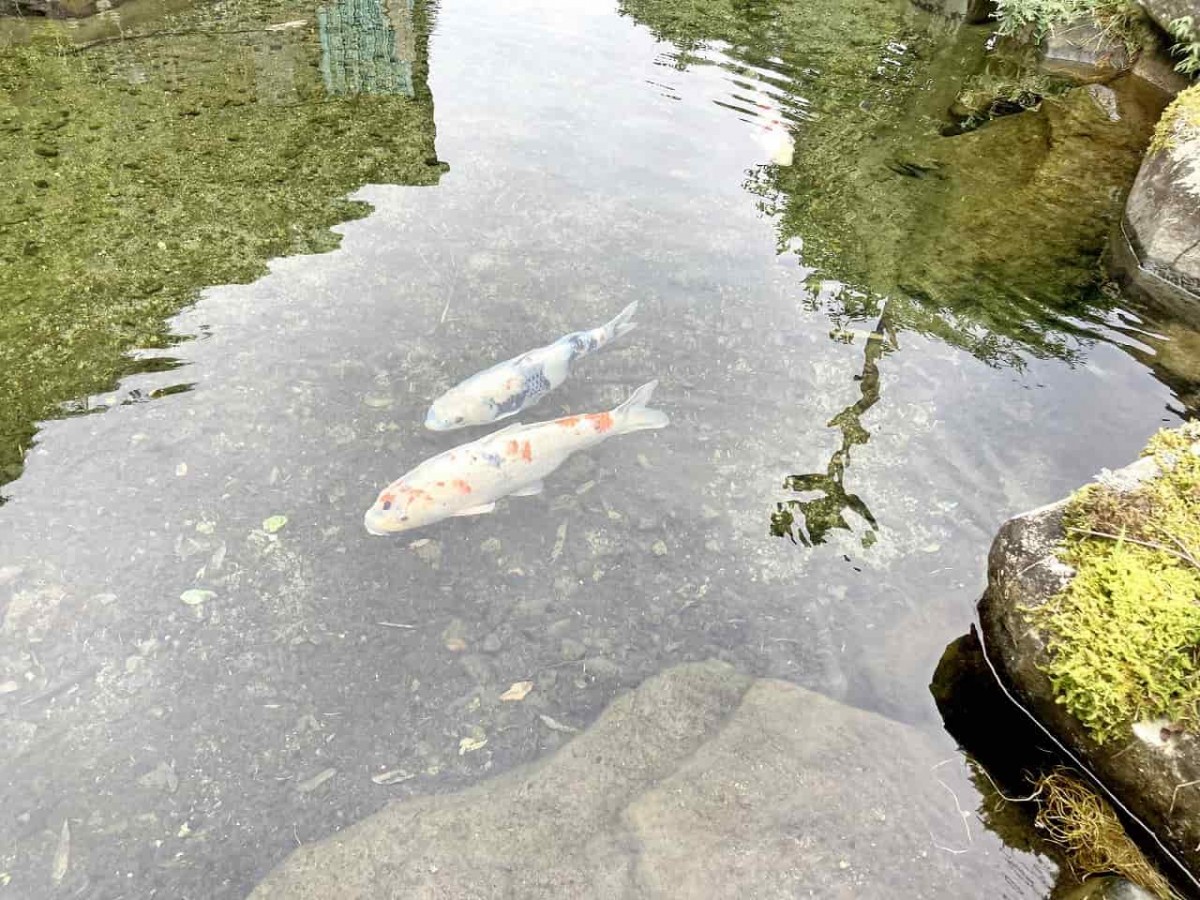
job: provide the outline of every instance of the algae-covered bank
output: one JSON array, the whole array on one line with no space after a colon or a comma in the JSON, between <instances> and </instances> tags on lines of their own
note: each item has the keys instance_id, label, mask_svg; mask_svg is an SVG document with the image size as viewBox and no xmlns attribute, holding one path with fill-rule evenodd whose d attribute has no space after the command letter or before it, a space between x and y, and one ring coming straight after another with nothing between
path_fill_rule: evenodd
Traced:
<instances>
[{"instance_id":1,"label":"algae-covered bank","mask_svg":"<svg viewBox=\"0 0 1200 900\"><path fill-rule=\"evenodd\" d=\"M108 15L127 19L88 25L87 33L60 22L0 21L0 306L0 485L17 477L38 420L54 415L64 403L83 410L89 395L111 387L121 375L164 360L132 361L127 351L169 344L163 322L207 285L250 281L277 255L326 251L339 242L329 226L365 214L366 204L349 202L344 195L366 182L434 184L444 168L435 160L432 98L426 84L425 6L342 1L320 6L289 0L230 0L186 8L130 4Z\"/></svg>"}]
</instances>

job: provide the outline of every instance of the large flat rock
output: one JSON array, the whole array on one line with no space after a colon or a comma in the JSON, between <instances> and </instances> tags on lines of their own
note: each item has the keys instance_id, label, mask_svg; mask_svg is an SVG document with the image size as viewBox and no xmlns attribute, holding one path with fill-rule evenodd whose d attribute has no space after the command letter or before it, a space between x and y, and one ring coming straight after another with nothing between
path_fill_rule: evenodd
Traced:
<instances>
[{"instance_id":1,"label":"large flat rock","mask_svg":"<svg viewBox=\"0 0 1200 900\"><path fill-rule=\"evenodd\" d=\"M972 883L990 863L987 842L967 833L952 790L955 769L938 766L937 748L922 732L781 681L750 679L724 664L712 662L672 668L612 703L594 726L547 759L454 794L395 803L322 842L299 848L252 892L254 900L282 898L645 897L973 897Z\"/></svg>"}]
</instances>

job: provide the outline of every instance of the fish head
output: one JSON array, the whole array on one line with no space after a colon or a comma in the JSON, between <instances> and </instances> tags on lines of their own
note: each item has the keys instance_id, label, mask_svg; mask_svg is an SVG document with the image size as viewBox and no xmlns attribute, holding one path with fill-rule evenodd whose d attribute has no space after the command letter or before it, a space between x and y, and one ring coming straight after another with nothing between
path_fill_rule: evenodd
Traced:
<instances>
[{"instance_id":1,"label":"fish head","mask_svg":"<svg viewBox=\"0 0 1200 900\"><path fill-rule=\"evenodd\" d=\"M426 493L403 484L394 483L383 490L364 516L364 525L369 534L379 536L398 533L420 527L441 517L433 514L434 507Z\"/></svg>"},{"instance_id":2,"label":"fish head","mask_svg":"<svg viewBox=\"0 0 1200 900\"><path fill-rule=\"evenodd\" d=\"M426 428L433 431L448 431L468 426L486 424L494 420L494 410L488 402L463 391L450 391L435 400L428 411L425 423Z\"/></svg>"}]
</instances>

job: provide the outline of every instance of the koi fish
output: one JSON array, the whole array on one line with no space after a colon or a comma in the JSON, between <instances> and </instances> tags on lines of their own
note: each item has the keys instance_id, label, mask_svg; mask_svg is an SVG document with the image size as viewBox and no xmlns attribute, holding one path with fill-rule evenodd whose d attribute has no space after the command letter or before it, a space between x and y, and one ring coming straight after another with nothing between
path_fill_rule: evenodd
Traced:
<instances>
[{"instance_id":1,"label":"koi fish","mask_svg":"<svg viewBox=\"0 0 1200 900\"><path fill-rule=\"evenodd\" d=\"M431 525L448 517L481 515L492 512L499 498L534 495L543 491L544 479L576 451L590 448L615 435L665 427L670 421L664 412L646 406L658 382L653 381L637 389L626 401L611 411L562 418L533 424L516 424L430 458L386 487L364 516L366 531L377 536Z\"/></svg>"},{"instance_id":2,"label":"koi fish","mask_svg":"<svg viewBox=\"0 0 1200 900\"><path fill-rule=\"evenodd\" d=\"M518 356L471 376L436 399L428 411L424 426L433 431L446 431L468 426L487 424L512 416L533 406L568 377L575 360L600 348L637 326L631 320L638 306L635 301L608 323L594 329L567 334L553 343Z\"/></svg>"}]
</instances>

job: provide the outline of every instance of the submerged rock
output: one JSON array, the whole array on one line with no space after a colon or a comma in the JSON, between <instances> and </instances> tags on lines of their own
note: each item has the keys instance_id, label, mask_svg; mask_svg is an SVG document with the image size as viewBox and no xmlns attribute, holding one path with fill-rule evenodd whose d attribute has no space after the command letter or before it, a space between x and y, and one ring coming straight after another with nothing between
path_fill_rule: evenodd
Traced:
<instances>
[{"instance_id":1,"label":"submerged rock","mask_svg":"<svg viewBox=\"0 0 1200 900\"><path fill-rule=\"evenodd\" d=\"M1085 20L1069 22L1053 27L1046 36L1041 46L1043 63L1050 68L1088 79L1098 77L1110 77L1129 67L1129 56L1123 40L1111 30L1102 28L1089 18Z\"/></svg>"},{"instance_id":2,"label":"submerged rock","mask_svg":"<svg viewBox=\"0 0 1200 900\"><path fill-rule=\"evenodd\" d=\"M1069 586L1078 573L1059 559L1067 533L1064 521L1069 502L1065 500L1016 517L1003 525L990 551L987 589L979 605L981 627L989 659L1014 695L1135 816L1192 872L1200 870L1200 739L1169 721L1138 722L1107 732L1088 726L1071 710L1086 700L1064 695L1048 670L1063 646L1079 649L1080 634L1050 634L1037 614ZM1146 457L1128 467L1102 476L1101 483L1118 498L1126 498L1162 473L1156 458ZM1126 660L1138 673L1151 667L1150 660ZM1082 647L1096 657L1108 657L1108 647ZM1128 499L1130 509L1143 501ZM1075 673L1081 684L1087 673Z\"/></svg>"},{"instance_id":3,"label":"submerged rock","mask_svg":"<svg viewBox=\"0 0 1200 900\"><path fill-rule=\"evenodd\" d=\"M1128 199L1123 228L1114 257L1125 280L1135 290L1191 321L1200 321L1200 87L1194 87L1182 93L1163 116L1150 151L1143 162Z\"/></svg>"},{"instance_id":4,"label":"submerged rock","mask_svg":"<svg viewBox=\"0 0 1200 900\"><path fill-rule=\"evenodd\" d=\"M969 841L944 783L948 769L933 770L944 752L914 729L780 681L753 679L720 662L675 667L613 702L592 727L548 759L454 794L398 802L324 841L298 849L254 890L252 898L515 897L926 897L971 896L989 854L944 851Z\"/></svg>"}]
</instances>

